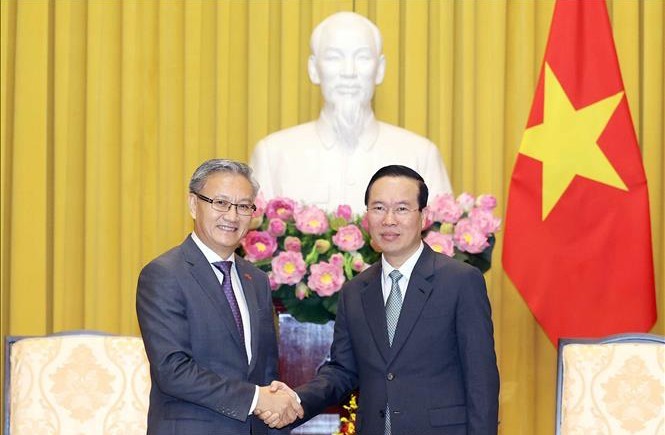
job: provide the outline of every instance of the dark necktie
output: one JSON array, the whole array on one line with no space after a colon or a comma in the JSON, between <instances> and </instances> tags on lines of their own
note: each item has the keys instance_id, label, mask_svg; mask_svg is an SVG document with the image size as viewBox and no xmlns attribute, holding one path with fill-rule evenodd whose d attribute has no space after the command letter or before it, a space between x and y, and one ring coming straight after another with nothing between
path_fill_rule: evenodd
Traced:
<instances>
[{"instance_id":1,"label":"dark necktie","mask_svg":"<svg viewBox=\"0 0 665 435\"><path fill-rule=\"evenodd\" d=\"M233 263L230 261L220 261L211 263L223 274L223 280L221 286L231 309L236 325L240 334L241 343L244 349L245 345L244 330L239 306L232 286L231 277L231 268Z\"/></svg>"},{"instance_id":2,"label":"dark necktie","mask_svg":"<svg viewBox=\"0 0 665 435\"><path fill-rule=\"evenodd\" d=\"M387 299L385 308L389 343L392 347L393 340L401 310L403 300L400 287L399 286L399 281L403 275L399 271L395 269L389 275L392 281L391 290ZM389 405L387 403L385 414L385 422L384 435L392 435L391 425L390 410Z\"/></svg>"}]
</instances>

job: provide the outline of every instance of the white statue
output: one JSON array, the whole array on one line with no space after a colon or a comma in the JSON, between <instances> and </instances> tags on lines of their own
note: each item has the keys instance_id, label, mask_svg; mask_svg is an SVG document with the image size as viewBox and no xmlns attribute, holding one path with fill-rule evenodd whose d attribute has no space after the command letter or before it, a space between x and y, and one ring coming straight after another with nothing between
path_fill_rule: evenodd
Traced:
<instances>
[{"instance_id":1,"label":"white statue","mask_svg":"<svg viewBox=\"0 0 665 435\"><path fill-rule=\"evenodd\" d=\"M257 144L250 162L266 199L281 196L288 197L332 211L340 204L349 204L355 213L364 213L364 191L373 173L381 167L391 164L401 164L412 168L422 175L430 190L430 199L441 193L451 192L451 185L439 151L430 140L402 128L375 120L371 102L375 87L383 81L385 70L385 59L382 53L382 39L379 29L365 17L351 12L339 12L328 17L314 29L310 42L311 54L308 63L309 77L314 84L319 85L325 102L318 120L282 130L265 137Z\"/></svg>"}]
</instances>

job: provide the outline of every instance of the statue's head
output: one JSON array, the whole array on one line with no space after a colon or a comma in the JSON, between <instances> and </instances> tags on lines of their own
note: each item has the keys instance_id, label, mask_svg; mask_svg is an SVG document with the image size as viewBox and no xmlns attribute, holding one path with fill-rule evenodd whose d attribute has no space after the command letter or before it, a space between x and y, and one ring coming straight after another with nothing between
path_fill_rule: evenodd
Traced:
<instances>
[{"instance_id":1,"label":"statue's head","mask_svg":"<svg viewBox=\"0 0 665 435\"><path fill-rule=\"evenodd\" d=\"M352 12L338 12L324 19L313 31L310 42L311 54L308 65L309 76L313 83L319 85L327 106L353 105L371 108L371 101L376 86L383 81L385 70L385 59L382 53L382 39L379 29L369 20L363 16Z\"/></svg>"}]
</instances>

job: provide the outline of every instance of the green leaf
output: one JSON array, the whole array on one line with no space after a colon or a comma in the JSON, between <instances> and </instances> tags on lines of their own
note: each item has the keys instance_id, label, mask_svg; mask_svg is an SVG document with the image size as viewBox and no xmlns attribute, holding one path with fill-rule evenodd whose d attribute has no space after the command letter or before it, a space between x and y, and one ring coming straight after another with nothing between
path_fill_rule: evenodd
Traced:
<instances>
[{"instance_id":1,"label":"green leaf","mask_svg":"<svg viewBox=\"0 0 665 435\"><path fill-rule=\"evenodd\" d=\"M320 324L324 324L335 318L334 314L324 307L320 297L313 293L309 298L306 298L301 301L294 297L293 299L287 300L283 300L284 305L289 313L297 320L301 322L308 322Z\"/></svg>"},{"instance_id":2,"label":"green leaf","mask_svg":"<svg viewBox=\"0 0 665 435\"><path fill-rule=\"evenodd\" d=\"M261 268L262 270L266 270L265 267L265 266L269 266L267 270L271 270L271 266L272 258L274 257L269 257L269 258L258 261L253 263L255 266Z\"/></svg>"},{"instance_id":3,"label":"green leaf","mask_svg":"<svg viewBox=\"0 0 665 435\"><path fill-rule=\"evenodd\" d=\"M343 269L347 280L351 280L353 277L354 272L352 268L352 263L353 259L351 255L347 253L345 253L343 259L344 257Z\"/></svg>"},{"instance_id":4,"label":"green leaf","mask_svg":"<svg viewBox=\"0 0 665 435\"><path fill-rule=\"evenodd\" d=\"M488 238L489 246L482 252L477 254L473 254L456 250L454 256L455 259L465 262L479 269L483 274L491 268L491 259L492 253L496 240L493 234Z\"/></svg>"},{"instance_id":5,"label":"green leaf","mask_svg":"<svg viewBox=\"0 0 665 435\"><path fill-rule=\"evenodd\" d=\"M336 232L339 228L347 225L348 224L346 220L345 219L340 217L336 217L329 220L330 226L330 228Z\"/></svg>"},{"instance_id":6,"label":"green leaf","mask_svg":"<svg viewBox=\"0 0 665 435\"><path fill-rule=\"evenodd\" d=\"M339 296L339 292L336 293L326 298L322 298L322 304L326 309L330 313L333 315L333 319L335 318L337 311L338 302Z\"/></svg>"},{"instance_id":7,"label":"green leaf","mask_svg":"<svg viewBox=\"0 0 665 435\"><path fill-rule=\"evenodd\" d=\"M290 285L282 284L279 288L272 293L273 298L277 298L282 300L295 297L295 287L294 285Z\"/></svg>"},{"instance_id":8,"label":"green leaf","mask_svg":"<svg viewBox=\"0 0 665 435\"><path fill-rule=\"evenodd\" d=\"M305 258L305 263L309 265L314 264L318 261L319 255L315 247L316 246L312 246L311 250L307 256Z\"/></svg>"}]
</instances>

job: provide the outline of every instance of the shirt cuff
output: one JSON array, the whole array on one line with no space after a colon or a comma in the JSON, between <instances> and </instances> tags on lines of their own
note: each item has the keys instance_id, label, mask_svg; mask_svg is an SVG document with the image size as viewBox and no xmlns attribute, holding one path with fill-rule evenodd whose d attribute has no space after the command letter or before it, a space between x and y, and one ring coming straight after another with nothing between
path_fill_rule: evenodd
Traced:
<instances>
[{"instance_id":1,"label":"shirt cuff","mask_svg":"<svg viewBox=\"0 0 665 435\"><path fill-rule=\"evenodd\" d=\"M249 414L247 415L252 415L256 407L258 401L259 393L259 386L255 386L255 391L251 405L249 410Z\"/></svg>"}]
</instances>

